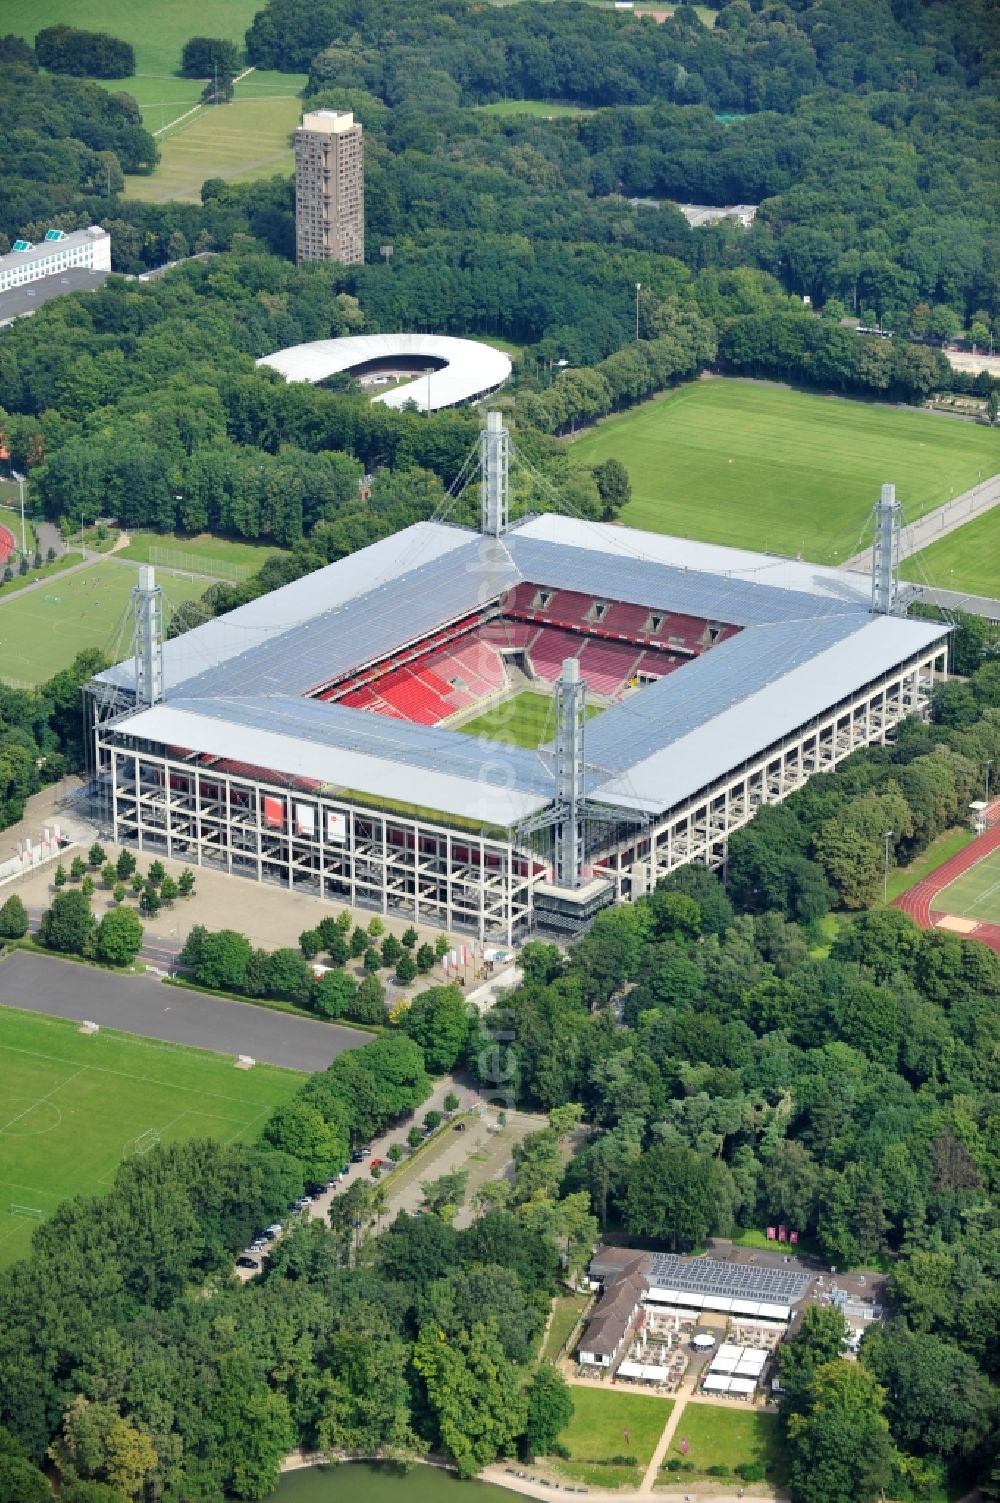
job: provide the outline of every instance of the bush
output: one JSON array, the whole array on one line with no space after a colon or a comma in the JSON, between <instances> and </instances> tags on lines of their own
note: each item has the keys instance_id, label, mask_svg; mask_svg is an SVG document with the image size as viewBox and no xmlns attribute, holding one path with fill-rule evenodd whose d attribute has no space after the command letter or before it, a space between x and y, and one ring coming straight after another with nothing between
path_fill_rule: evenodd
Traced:
<instances>
[{"instance_id":1,"label":"bush","mask_svg":"<svg viewBox=\"0 0 1000 1503\"><path fill-rule=\"evenodd\" d=\"M13 894L6 901L0 909L0 937L13 939L23 937L28 931L28 914L22 899L17 894Z\"/></svg>"},{"instance_id":2,"label":"bush","mask_svg":"<svg viewBox=\"0 0 1000 1503\"><path fill-rule=\"evenodd\" d=\"M706 1474L710 1476L723 1477L727 1477L731 1475L731 1468L725 1464L717 1463L706 1468Z\"/></svg>"},{"instance_id":3,"label":"bush","mask_svg":"<svg viewBox=\"0 0 1000 1503\"><path fill-rule=\"evenodd\" d=\"M758 1460L738 1464L735 1468L735 1472L743 1481L752 1483L765 1480L767 1473L766 1463Z\"/></svg>"}]
</instances>

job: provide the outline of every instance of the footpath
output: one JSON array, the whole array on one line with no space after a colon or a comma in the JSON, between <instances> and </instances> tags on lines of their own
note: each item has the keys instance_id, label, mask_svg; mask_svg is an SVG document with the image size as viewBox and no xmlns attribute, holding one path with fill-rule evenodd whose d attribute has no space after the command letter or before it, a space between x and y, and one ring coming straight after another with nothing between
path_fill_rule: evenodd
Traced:
<instances>
[{"instance_id":1,"label":"footpath","mask_svg":"<svg viewBox=\"0 0 1000 1503\"><path fill-rule=\"evenodd\" d=\"M977 517L985 514L1000 502L1000 474L989 478L901 529L899 558L903 560L919 552ZM868 547L845 561L844 567L855 572L870 573L872 566L872 548Z\"/></svg>"}]
</instances>

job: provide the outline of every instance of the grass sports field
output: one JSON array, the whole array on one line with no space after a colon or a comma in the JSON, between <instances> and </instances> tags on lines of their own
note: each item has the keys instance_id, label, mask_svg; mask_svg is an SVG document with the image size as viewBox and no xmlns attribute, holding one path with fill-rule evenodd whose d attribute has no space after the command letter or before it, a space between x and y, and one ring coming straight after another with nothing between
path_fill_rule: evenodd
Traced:
<instances>
[{"instance_id":1,"label":"grass sports field","mask_svg":"<svg viewBox=\"0 0 1000 1503\"><path fill-rule=\"evenodd\" d=\"M990 597L1000 597L1000 506L964 525L951 534L902 562L900 571L903 577L919 584L928 582L941 588L958 590ZM995 463L1000 464L1000 452Z\"/></svg>"},{"instance_id":2,"label":"grass sports field","mask_svg":"<svg viewBox=\"0 0 1000 1503\"><path fill-rule=\"evenodd\" d=\"M645 529L835 563L858 551L860 534L883 482L893 481L907 520L914 519L1000 469L1000 439L995 431L932 414L803 393L784 387L738 380L709 379L682 386L664 397L602 422L573 442L576 459L594 464L614 455L624 463L632 481L632 499L620 518L625 524Z\"/></svg>"},{"instance_id":3,"label":"grass sports field","mask_svg":"<svg viewBox=\"0 0 1000 1503\"><path fill-rule=\"evenodd\" d=\"M233 103L204 109L159 137L161 159L151 176L127 176L126 191L129 196L149 201L179 200L199 203L201 184L210 177L234 181L247 181L293 171L291 136L300 119L302 105L299 95L305 81L305 75L253 74L236 86ZM158 105L147 105L147 125L152 111L154 129Z\"/></svg>"},{"instance_id":4,"label":"grass sports field","mask_svg":"<svg viewBox=\"0 0 1000 1503\"><path fill-rule=\"evenodd\" d=\"M164 555L185 559L184 568L221 578L227 578L234 567L256 571L273 554L284 551L274 545L240 541L203 534L189 537L166 533L136 531L129 534L129 544L115 555L139 563L164 564Z\"/></svg>"},{"instance_id":5,"label":"grass sports field","mask_svg":"<svg viewBox=\"0 0 1000 1503\"><path fill-rule=\"evenodd\" d=\"M504 117L526 116L537 119L548 120L563 118L580 118L594 112L584 107L536 100L503 100L479 107L479 112Z\"/></svg>"},{"instance_id":6,"label":"grass sports field","mask_svg":"<svg viewBox=\"0 0 1000 1503\"><path fill-rule=\"evenodd\" d=\"M290 1099L301 1084L300 1074L264 1064L239 1072L228 1057L102 1030L92 1037L79 1034L76 1023L0 1008L0 1267L26 1253L37 1218L28 1212L48 1214L68 1195L106 1191L122 1157L152 1147L157 1138L168 1143L200 1135L227 1141L253 1141L270 1109Z\"/></svg>"},{"instance_id":7,"label":"grass sports field","mask_svg":"<svg viewBox=\"0 0 1000 1503\"><path fill-rule=\"evenodd\" d=\"M935 895L931 903L934 910L985 923L1000 924L1000 850L976 864Z\"/></svg>"},{"instance_id":8,"label":"grass sports field","mask_svg":"<svg viewBox=\"0 0 1000 1503\"><path fill-rule=\"evenodd\" d=\"M131 636L124 619L131 591L137 580L138 566L107 560L47 579L36 588L0 596L0 677L21 684L40 684L71 663L80 650L96 647L123 657L130 651ZM206 589L206 580L161 572L157 575L168 607L199 597Z\"/></svg>"},{"instance_id":9,"label":"grass sports field","mask_svg":"<svg viewBox=\"0 0 1000 1503\"><path fill-rule=\"evenodd\" d=\"M455 728L463 733L533 749L552 739L555 734L555 710L552 694L526 690L516 696L493 706L471 721ZM594 705L587 705L588 718L601 712L601 707Z\"/></svg>"},{"instance_id":10,"label":"grass sports field","mask_svg":"<svg viewBox=\"0 0 1000 1503\"><path fill-rule=\"evenodd\" d=\"M38 30L54 24L66 24L109 33L130 42L135 47L137 74L170 74L179 67L183 45L192 35L230 39L243 51L245 33L260 6L260 0L173 0L161 5L136 5L133 0L87 0L83 7L78 0L2 0L2 29L32 41Z\"/></svg>"},{"instance_id":11,"label":"grass sports field","mask_svg":"<svg viewBox=\"0 0 1000 1503\"><path fill-rule=\"evenodd\" d=\"M776 1415L737 1410L719 1405L689 1403L684 1411L668 1450L668 1458L687 1459L699 1473L712 1466L728 1466L731 1470L743 1463L763 1461L768 1468L768 1481L780 1485L783 1480L778 1419ZM687 1441L686 1457L681 1446L681 1440Z\"/></svg>"}]
</instances>

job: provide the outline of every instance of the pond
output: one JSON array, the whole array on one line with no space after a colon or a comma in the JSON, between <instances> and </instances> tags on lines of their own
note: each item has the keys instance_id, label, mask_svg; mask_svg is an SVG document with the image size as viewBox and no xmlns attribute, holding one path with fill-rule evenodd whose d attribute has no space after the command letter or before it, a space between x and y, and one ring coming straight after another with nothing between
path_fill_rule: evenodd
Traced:
<instances>
[{"instance_id":1,"label":"pond","mask_svg":"<svg viewBox=\"0 0 1000 1503\"><path fill-rule=\"evenodd\" d=\"M271 1498L274 1503L513 1503L514 1495L504 1489L476 1481L463 1481L437 1467L418 1465L407 1470L388 1464L347 1463L338 1466L305 1468L285 1475Z\"/></svg>"}]
</instances>

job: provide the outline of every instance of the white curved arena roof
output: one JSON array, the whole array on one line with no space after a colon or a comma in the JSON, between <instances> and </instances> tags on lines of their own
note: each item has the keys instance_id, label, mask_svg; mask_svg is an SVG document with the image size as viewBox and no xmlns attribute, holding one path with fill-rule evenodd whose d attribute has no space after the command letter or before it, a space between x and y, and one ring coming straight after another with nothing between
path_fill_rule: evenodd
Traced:
<instances>
[{"instance_id":1,"label":"white curved arena roof","mask_svg":"<svg viewBox=\"0 0 1000 1503\"><path fill-rule=\"evenodd\" d=\"M290 347L258 360L256 364L271 367L290 381L316 382L375 360L427 357L445 362L443 368L379 394L373 399L397 409L414 400L421 409L438 410L476 399L496 389L508 379L512 369L509 356L485 343L453 337L414 333L385 333L315 341Z\"/></svg>"}]
</instances>

